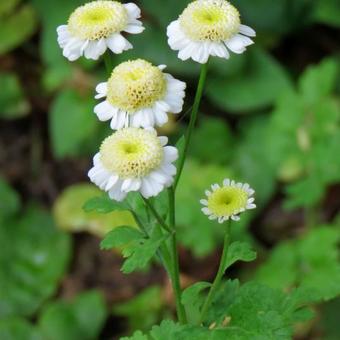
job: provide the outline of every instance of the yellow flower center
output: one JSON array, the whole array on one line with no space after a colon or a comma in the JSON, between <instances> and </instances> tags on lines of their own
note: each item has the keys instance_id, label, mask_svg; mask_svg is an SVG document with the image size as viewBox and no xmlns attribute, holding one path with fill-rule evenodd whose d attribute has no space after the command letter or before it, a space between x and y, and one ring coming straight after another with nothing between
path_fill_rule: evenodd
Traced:
<instances>
[{"instance_id":1,"label":"yellow flower center","mask_svg":"<svg viewBox=\"0 0 340 340\"><path fill-rule=\"evenodd\" d=\"M119 65L114 69L108 82L108 90L107 99L112 105L128 112L132 113L140 109L152 106L155 102L163 97L166 90L166 82L162 71L157 67L146 61L138 58L137 60L125 62Z\"/></svg>"},{"instance_id":2,"label":"yellow flower center","mask_svg":"<svg viewBox=\"0 0 340 340\"><path fill-rule=\"evenodd\" d=\"M214 191L211 194L208 198L208 207L211 212L218 217L228 217L239 213L241 210L246 209L248 198L247 192L243 189L236 187L225 186Z\"/></svg>"},{"instance_id":3,"label":"yellow flower center","mask_svg":"<svg viewBox=\"0 0 340 340\"><path fill-rule=\"evenodd\" d=\"M181 27L186 35L194 41L224 41L229 39L239 31L240 23L240 16L238 10L228 2L224 0L197 0L188 5L179 18Z\"/></svg>"},{"instance_id":4,"label":"yellow flower center","mask_svg":"<svg viewBox=\"0 0 340 340\"><path fill-rule=\"evenodd\" d=\"M94 1L77 8L73 13L72 13L68 21L68 28L71 34L81 39L88 40L97 40L102 38L106 38L112 34L122 31L127 24L128 17L126 9L121 3L114 1Z\"/></svg>"},{"instance_id":5,"label":"yellow flower center","mask_svg":"<svg viewBox=\"0 0 340 340\"><path fill-rule=\"evenodd\" d=\"M100 158L102 163L107 170L116 173L121 179L132 178L138 178L143 177L159 167L163 159L163 148L156 134L152 131L151 131L131 127L119 130L103 141L100 150Z\"/></svg>"}]
</instances>

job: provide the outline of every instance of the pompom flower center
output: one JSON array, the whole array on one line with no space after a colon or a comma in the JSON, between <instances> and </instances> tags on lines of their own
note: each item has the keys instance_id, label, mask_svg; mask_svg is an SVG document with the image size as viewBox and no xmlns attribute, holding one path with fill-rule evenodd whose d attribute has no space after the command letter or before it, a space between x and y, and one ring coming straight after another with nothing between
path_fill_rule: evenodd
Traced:
<instances>
[{"instance_id":1,"label":"pompom flower center","mask_svg":"<svg viewBox=\"0 0 340 340\"><path fill-rule=\"evenodd\" d=\"M81 39L88 40L98 40L102 38L106 38L115 33L122 31L127 24L128 18L127 12L125 8L121 3L114 1L94 1L77 8L70 16L68 22L68 28L71 34Z\"/></svg>"},{"instance_id":2,"label":"pompom flower center","mask_svg":"<svg viewBox=\"0 0 340 340\"><path fill-rule=\"evenodd\" d=\"M137 60L125 62L119 65L114 69L108 82L108 90L107 99L110 104L128 112L133 113L140 109L152 106L155 102L163 97L166 90L166 82L163 73L159 68L144 60L140 59Z\"/></svg>"},{"instance_id":3,"label":"pompom flower center","mask_svg":"<svg viewBox=\"0 0 340 340\"><path fill-rule=\"evenodd\" d=\"M135 128L124 128L116 132L109 137L105 139L100 148L100 158L102 163L107 170L113 172L123 179L144 177L159 167L163 159L163 148L156 134L152 131Z\"/></svg>"},{"instance_id":4,"label":"pompom flower center","mask_svg":"<svg viewBox=\"0 0 340 340\"><path fill-rule=\"evenodd\" d=\"M240 16L238 10L228 2L224 0L197 0L188 5L179 18L181 27L186 35L194 41L223 41L229 39L239 31L240 25Z\"/></svg>"},{"instance_id":5,"label":"pompom flower center","mask_svg":"<svg viewBox=\"0 0 340 340\"><path fill-rule=\"evenodd\" d=\"M218 217L228 217L237 214L246 209L247 205L248 197L248 193L244 189L236 187L225 186L218 189L212 192L208 199L208 207L211 212Z\"/></svg>"}]
</instances>

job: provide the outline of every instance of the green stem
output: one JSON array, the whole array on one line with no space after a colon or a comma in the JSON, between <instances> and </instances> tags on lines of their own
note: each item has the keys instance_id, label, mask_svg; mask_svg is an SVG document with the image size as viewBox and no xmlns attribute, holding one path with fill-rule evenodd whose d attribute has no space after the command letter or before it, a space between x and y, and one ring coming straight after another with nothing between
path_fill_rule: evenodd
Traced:
<instances>
[{"instance_id":1,"label":"green stem","mask_svg":"<svg viewBox=\"0 0 340 340\"><path fill-rule=\"evenodd\" d=\"M175 224L175 195L174 188L171 186L168 190L169 208L169 215L170 227L173 231L170 239L171 249L172 254L173 276L171 280L175 297L176 303L176 309L179 322L183 324L187 323L187 319L184 307L181 301L181 296L182 292L180 284L179 259L177 247L177 242Z\"/></svg>"},{"instance_id":2,"label":"green stem","mask_svg":"<svg viewBox=\"0 0 340 340\"><path fill-rule=\"evenodd\" d=\"M197 118L199 108L204 88L207 75L208 66L208 62L202 65L198 84L195 97L188 128L185 138L185 144L183 152L180 157L178 165L177 174L175 180L174 188L176 188L182 172L189 147L192 135L193 129L194 129Z\"/></svg>"},{"instance_id":3,"label":"green stem","mask_svg":"<svg viewBox=\"0 0 340 340\"><path fill-rule=\"evenodd\" d=\"M145 203L152 213L156 219L157 221L162 227L164 229L171 234L172 232L173 234L173 230L167 225L163 219L158 213L152 204L148 199L146 199L142 196L141 196Z\"/></svg>"},{"instance_id":4,"label":"green stem","mask_svg":"<svg viewBox=\"0 0 340 340\"><path fill-rule=\"evenodd\" d=\"M228 221L227 224L226 231L224 239L223 250L219 266L218 271L212 285L210 289L207 297L202 308L201 315L199 320L199 324L201 324L202 323L211 304L215 295L219 288L225 271L225 265L228 252L228 250L230 239L229 231L230 229L230 221Z\"/></svg>"}]
</instances>

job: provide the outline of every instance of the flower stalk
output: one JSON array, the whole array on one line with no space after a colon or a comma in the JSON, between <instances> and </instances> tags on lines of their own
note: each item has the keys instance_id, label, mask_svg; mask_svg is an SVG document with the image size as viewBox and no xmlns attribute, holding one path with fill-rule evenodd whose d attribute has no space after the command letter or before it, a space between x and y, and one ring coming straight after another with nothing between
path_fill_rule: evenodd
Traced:
<instances>
[{"instance_id":1,"label":"flower stalk","mask_svg":"<svg viewBox=\"0 0 340 340\"><path fill-rule=\"evenodd\" d=\"M212 302L220 286L225 270L225 265L227 257L230 240L230 227L231 221L229 220L226 224L226 230L224 240L223 249L222 253L218 270L216 276L210 289L207 298L206 298L202 308L201 315L199 321L199 325L203 322L205 317Z\"/></svg>"},{"instance_id":2,"label":"flower stalk","mask_svg":"<svg viewBox=\"0 0 340 340\"><path fill-rule=\"evenodd\" d=\"M201 68L199 80L194 101L189 124L185 138L185 144L183 152L180 156L178 164L177 174L175 179L174 188L176 188L182 172L192 136L193 131L197 120L198 112L205 84L208 70L208 62L202 65Z\"/></svg>"}]
</instances>

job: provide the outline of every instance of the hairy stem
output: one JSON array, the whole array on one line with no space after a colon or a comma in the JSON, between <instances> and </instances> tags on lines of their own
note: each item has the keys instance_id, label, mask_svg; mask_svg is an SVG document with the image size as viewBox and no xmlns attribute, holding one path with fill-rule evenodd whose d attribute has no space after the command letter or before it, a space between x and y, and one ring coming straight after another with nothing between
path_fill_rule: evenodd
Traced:
<instances>
[{"instance_id":1,"label":"hairy stem","mask_svg":"<svg viewBox=\"0 0 340 340\"><path fill-rule=\"evenodd\" d=\"M204 88L207 75L208 66L208 62L202 65L198 84L192 110L189 124L185 138L185 144L183 152L180 157L178 165L177 174L175 180L174 188L176 188L182 172L189 147L192 135L195 125L201 100Z\"/></svg>"},{"instance_id":2,"label":"hairy stem","mask_svg":"<svg viewBox=\"0 0 340 340\"><path fill-rule=\"evenodd\" d=\"M220 286L224 273L225 269L225 265L227 256L230 239L230 221L227 222L225 237L224 238L223 250L219 266L218 271L211 287L208 294L207 298L206 298L202 308L201 315L199 321L199 325L203 322L207 312L212 302L214 297Z\"/></svg>"}]
</instances>

